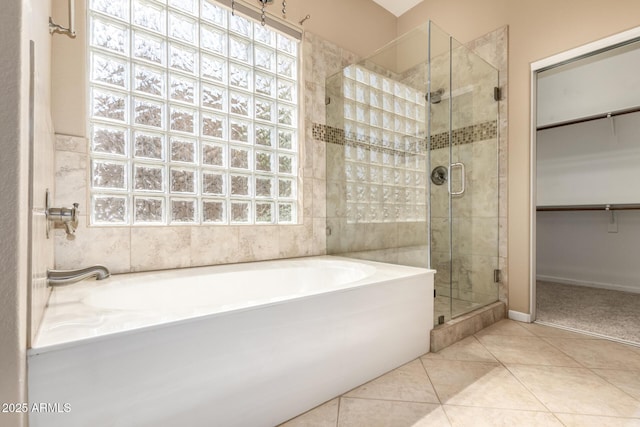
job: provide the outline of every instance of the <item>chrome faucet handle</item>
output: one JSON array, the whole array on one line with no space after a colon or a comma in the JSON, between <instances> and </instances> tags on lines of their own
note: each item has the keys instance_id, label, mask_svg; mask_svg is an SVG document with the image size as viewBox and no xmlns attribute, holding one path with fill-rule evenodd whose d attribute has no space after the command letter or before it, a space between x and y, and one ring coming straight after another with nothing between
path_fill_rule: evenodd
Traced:
<instances>
[{"instance_id":1,"label":"chrome faucet handle","mask_svg":"<svg viewBox=\"0 0 640 427\"><path fill-rule=\"evenodd\" d=\"M78 226L79 203L73 203L73 208L52 208L50 207L46 209L46 214L48 222L55 224L61 224L65 229L68 239L73 239L75 231Z\"/></svg>"}]
</instances>

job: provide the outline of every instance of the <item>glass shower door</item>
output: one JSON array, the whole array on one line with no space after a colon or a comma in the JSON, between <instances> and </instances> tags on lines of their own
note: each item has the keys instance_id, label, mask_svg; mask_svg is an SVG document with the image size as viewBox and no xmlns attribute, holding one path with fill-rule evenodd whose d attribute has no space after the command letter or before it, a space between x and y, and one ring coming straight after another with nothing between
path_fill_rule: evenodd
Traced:
<instances>
[{"instance_id":1,"label":"glass shower door","mask_svg":"<svg viewBox=\"0 0 640 427\"><path fill-rule=\"evenodd\" d=\"M498 283L494 280L498 262L498 140L497 130L498 103L494 97L494 90L498 85L498 72L482 59L432 24L431 35L432 51L430 77L430 115L431 227L432 267L436 269L436 286L439 296L436 301L437 323L451 319L498 300Z\"/></svg>"}]
</instances>

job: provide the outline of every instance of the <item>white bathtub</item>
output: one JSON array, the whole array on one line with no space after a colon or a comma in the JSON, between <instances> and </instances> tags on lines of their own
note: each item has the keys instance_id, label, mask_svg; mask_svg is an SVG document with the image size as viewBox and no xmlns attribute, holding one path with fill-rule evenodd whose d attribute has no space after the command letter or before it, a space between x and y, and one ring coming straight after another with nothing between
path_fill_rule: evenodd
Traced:
<instances>
[{"instance_id":1,"label":"white bathtub","mask_svg":"<svg viewBox=\"0 0 640 427\"><path fill-rule=\"evenodd\" d=\"M273 426L353 388L427 352L433 320L433 271L423 269L328 256L122 275L102 281L86 281L53 291L33 348L28 352L29 404L52 403L45 412L30 412L30 427L81 426Z\"/></svg>"}]
</instances>

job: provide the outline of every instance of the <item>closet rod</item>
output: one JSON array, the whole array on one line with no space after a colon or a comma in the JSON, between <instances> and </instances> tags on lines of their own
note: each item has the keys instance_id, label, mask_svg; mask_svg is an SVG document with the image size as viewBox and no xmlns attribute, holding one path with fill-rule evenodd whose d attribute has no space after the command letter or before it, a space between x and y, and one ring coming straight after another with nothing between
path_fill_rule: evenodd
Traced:
<instances>
[{"instance_id":1,"label":"closet rod","mask_svg":"<svg viewBox=\"0 0 640 427\"><path fill-rule=\"evenodd\" d=\"M640 210L640 204L606 204L602 205L594 205L552 206L540 206L536 207L536 211L597 211L604 210L602 211L625 210Z\"/></svg>"},{"instance_id":2,"label":"closet rod","mask_svg":"<svg viewBox=\"0 0 640 427\"><path fill-rule=\"evenodd\" d=\"M608 113L604 113L583 118L566 121L548 125L540 126L535 129L538 131L549 129L575 124L597 120L610 117L638 112L640 112L640 107L631 107L633 108L624 109L613 112Z\"/></svg>"}]
</instances>

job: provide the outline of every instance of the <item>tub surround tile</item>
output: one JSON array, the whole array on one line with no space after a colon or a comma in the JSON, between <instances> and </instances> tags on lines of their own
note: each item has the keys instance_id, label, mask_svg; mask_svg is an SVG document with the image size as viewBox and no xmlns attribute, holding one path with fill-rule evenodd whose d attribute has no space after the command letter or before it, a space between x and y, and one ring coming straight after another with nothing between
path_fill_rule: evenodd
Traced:
<instances>
[{"instance_id":1,"label":"tub surround tile","mask_svg":"<svg viewBox=\"0 0 640 427\"><path fill-rule=\"evenodd\" d=\"M182 268L191 266L191 231L189 227L133 227L131 230L131 271L146 271L164 269ZM166 248L167 244L171 245L171 251L161 249Z\"/></svg>"},{"instance_id":2,"label":"tub surround tile","mask_svg":"<svg viewBox=\"0 0 640 427\"><path fill-rule=\"evenodd\" d=\"M55 264L55 269L75 269L98 264L105 265L113 274L130 272L131 266L131 248L130 229L125 227L87 227L88 216L80 215L78 227L72 240L68 239L64 230L56 229L54 235L56 247Z\"/></svg>"},{"instance_id":3,"label":"tub surround tile","mask_svg":"<svg viewBox=\"0 0 640 427\"><path fill-rule=\"evenodd\" d=\"M257 260L262 260L275 259L279 257L280 249L279 234L279 230L278 226L268 225L270 226L252 227L239 227L239 258L235 261L247 262Z\"/></svg>"},{"instance_id":4,"label":"tub surround tile","mask_svg":"<svg viewBox=\"0 0 640 427\"><path fill-rule=\"evenodd\" d=\"M419 360L415 360L392 371L345 394L345 397L360 398L414 402L439 403L438 399L423 366Z\"/></svg>"},{"instance_id":5,"label":"tub surround tile","mask_svg":"<svg viewBox=\"0 0 640 427\"><path fill-rule=\"evenodd\" d=\"M88 147L88 142L86 138L76 136L56 134L55 137L55 150L60 151L67 151L81 153L87 153Z\"/></svg>"},{"instance_id":6,"label":"tub surround tile","mask_svg":"<svg viewBox=\"0 0 640 427\"><path fill-rule=\"evenodd\" d=\"M324 218L313 218L313 234L312 249L313 253L323 255L327 253L327 220Z\"/></svg>"},{"instance_id":7,"label":"tub surround tile","mask_svg":"<svg viewBox=\"0 0 640 427\"><path fill-rule=\"evenodd\" d=\"M342 237L345 238L348 243L349 251L362 251L370 249L366 244L366 232L368 228L368 224L347 224L343 231Z\"/></svg>"},{"instance_id":8,"label":"tub surround tile","mask_svg":"<svg viewBox=\"0 0 640 427\"><path fill-rule=\"evenodd\" d=\"M338 423L338 427L405 427L409 426L416 427L439 426L445 427L451 425L448 420L442 408L438 404L377 400L350 398L342 397L340 401L340 407Z\"/></svg>"},{"instance_id":9,"label":"tub surround tile","mask_svg":"<svg viewBox=\"0 0 640 427\"><path fill-rule=\"evenodd\" d=\"M420 246L404 247L396 249L397 256L397 260L398 264L424 268L428 268L428 247L425 245L418 245Z\"/></svg>"},{"instance_id":10,"label":"tub surround tile","mask_svg":"<svg viewBox=\"0 0 640 427\"><path fill-rule=\"evenodd\" d=\"M278 226L279 258L289 258L299 256L309 256L312 252L312 239L313 227L310 222L309 226L305 225L287 226Z\"/></svg>"},{"instance_id":11,"label":"tub surround tile","mask_svg":"<svg viewBox=\"0 0 640 427\"><path fill-rule=\"evenodd\" d=\"M191 227L190 256L190 265L194 267L199 266L233 263L237 259L239 250L239 227Z\"/></svg>"},{"instance_id":12,"label":"tub surround tile","mask_svg":"<svg viewBox=\"0 0 640 427\"><path fill-rule=\"evenodd\" d=\"M568 367L546 366L512 365L508 368L513 374L520 381L552 412L625 417L640 417L640 401L635 399L586 368L574 368ZM596 341L598 345L603 341ZM574 343L575 339L569 342Z\"/></svg>"},{"instance_id":13,"label":"tub surround tile","mask_svg":"<svg viewBox=\"0 0 640 427\"><path fill-rule=\"evenodd\" d=\"M390 242L386 242L385 237L392 235L397 227L395 224L372 224L366 224L365 231L365 245L368 250L375 250L382 249L386 247L393 247Z\"/></svg>"},{"instance_id":14,"label":"tub surround tile","mask_svg":"<svg viewBox=\"0 0 640 427\"><path fill-rule=\"evenodd\" d=\"M80 213L86 216L89 212L89 204L87 203L88 169L88 159L86 153L82 153L70 151L61 151L59 150L55 152L55 161L57 166L55 176L55 186L56 190L55 194L54 207L72 207L74 203L78 203Z\"/></svg>"},{"instance_id":15,"label":"tub surround tile","mask_svg":"<svg viewBox=\"0 0 640 427\"><path fill-rule=\"evenodd\" d=\"M348 248L346 245L345 239L341 238L343 226L343 222L341 219L333 218L325 218L326 222L326 239L327 245L326 249L328 254L333 254L344 253L348 252Z\"/></svg>"},{"instance_id":16,"label":"tub surround tile","mask_svg":"<svg viewBox=\"0 0 640 427\"><path fill-rule=\"evenodd\" d=\"M460 406L444 405L443 408L453 427L466 427L470 426L479 427L512 426L525 427L563 427L563 423L558 420L553 414L549 412L500 409L488 408L477 408Z\"/></svg>"}]
</instances>

